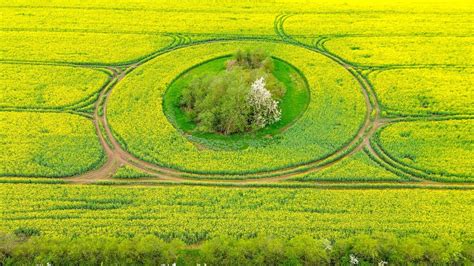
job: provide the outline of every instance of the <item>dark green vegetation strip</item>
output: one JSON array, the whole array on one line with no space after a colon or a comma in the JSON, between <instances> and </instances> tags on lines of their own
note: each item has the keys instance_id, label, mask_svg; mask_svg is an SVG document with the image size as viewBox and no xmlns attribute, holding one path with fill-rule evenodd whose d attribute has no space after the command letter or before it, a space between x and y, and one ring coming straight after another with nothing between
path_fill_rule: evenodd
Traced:
<instances>
[{"instance_id":1,"label":"dark green vegetation strip","mask_svg":"<svg viewBox=\"0 0 474 266\"><path fill-rule=\"evenodd\" d=\"M377 189L423 189L446 190L474 190L474 186L467 184L458 184L454 183L450 184L420 184L415 181L410 182L389 180L385 181L381 180L375 181L369 181L365 180L357 181L348 181L344 182L339 180L318 181L313 183L297 181L260 183L254 183L250 182L246 183L220 182L209 182L203 181L201 182L185 181L178 182L153 180L149 179L144 179L137 181L116 180L108 181L99 181L92 184L103 186L192 186L232 188L292 188L315 189L325 189L329 190L340 189Z\"/></svg>"},{"instance_id":2,"label":"dark green vegetation strip","mask_svg":"<svg viewBox=\"0 0 474 266\"><path fill-rule=\"evenodd\" d=\"M203 242L198 246L189 246L177 239L164 241L155 235L144 235L129 237L94 237L68 238L44 237L39 230L29 227L20 227L11 234L0 233L0 240L6 248L0 249L0 263L7 265L40 265L46 260L53 265L129 265L130 263L142 265L201 265L205 264L214 265L348 265L356 259L361 265L391 264L398 265L411 264L434 265L468 265L474 262L472 251L474 247L473 243L460 241L446 236L435 238L420 236L407 236L399 238L393 234L362 235L341 239L314 238L304 234L288 239L269 236L258 236L247 239L240 239L224 236L220 236Z\"/></svg>"}]
</instances>

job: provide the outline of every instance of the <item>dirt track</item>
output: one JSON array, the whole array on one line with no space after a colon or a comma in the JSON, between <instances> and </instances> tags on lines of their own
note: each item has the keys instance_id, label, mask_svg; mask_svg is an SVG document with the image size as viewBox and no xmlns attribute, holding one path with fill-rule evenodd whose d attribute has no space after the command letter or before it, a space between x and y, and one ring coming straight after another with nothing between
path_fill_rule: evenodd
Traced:
<instances>
[{"instance_id":1,"label":"dirt track","mask_svg":"<svg viewBox=\"0 0 474 266\"><path fill-rule=\"evenodd\" d=\"M107 120L107 103L111 92L118 83L136 68L162 54L170 51L204 43L178 42L176 46L168 47L162 51L158 51L134 63L118 67L106 67L111 73L111 79L101 92L97 101L94 106L93 122L100 142L107 157L106 163L98 169L81 175L67 178L68 182L83 184L114 180L112 176L121 165L131 165L154 177L156 180L174 182L206 182L243 184L254 183L268 183L284 181L309 172L317 171L330 166L349 156L363 149L390 166L394 162L388 162L386 158L379 155L372 147L370 139L381 126L406 119L402 117L389 119L380 117L380 108L371 84L363 74L354 66L323 48L323 42L316 42L315 46L309 46L293 39L284 32L283 25L288 16L277 16L275 23L275 30L285 43L305 48L328 57L346 70L358 81L361 93L363 94L366 107L365 121L355 137L347 144L328 157L310 162L306 164L277 170L261 172L246 175L246 179L233 179L226 180L214 179L220 175L201 175L160 166L147 162L135 157L121 147L120 143L115 139ZM433 181L417 177L407 171L398 169L405 172L410 180L429 185L433 184ZM210 40L206 42L233 41L240 40ZM144 183L139 180L126 180L137 184ZM102 133L101 127L105 130L105 137ZM111 146L107 143L107 139Z\"/></svg>"}]
</instances>

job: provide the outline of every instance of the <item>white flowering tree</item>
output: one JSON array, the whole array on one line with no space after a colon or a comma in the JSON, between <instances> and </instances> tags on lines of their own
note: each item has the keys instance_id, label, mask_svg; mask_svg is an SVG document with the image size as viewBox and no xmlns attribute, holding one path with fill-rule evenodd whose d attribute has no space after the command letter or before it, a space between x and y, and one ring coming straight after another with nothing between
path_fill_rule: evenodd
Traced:
<instances>
[{"instance_id":1,"label":"white flowering tree","mask_svg":"<svg viewBox=\"0 0 474 266\"><path fill-rule=\"evenodd\" d=\"M265 84L265 80L263 76L252 83L248 99L249 104L252 110L252 124L259 128L263 128L267 125L275 123L281 119L281 112L278 106L278 102L273 99L270 91L266 89Z\"/></svg>"}]
</instances>

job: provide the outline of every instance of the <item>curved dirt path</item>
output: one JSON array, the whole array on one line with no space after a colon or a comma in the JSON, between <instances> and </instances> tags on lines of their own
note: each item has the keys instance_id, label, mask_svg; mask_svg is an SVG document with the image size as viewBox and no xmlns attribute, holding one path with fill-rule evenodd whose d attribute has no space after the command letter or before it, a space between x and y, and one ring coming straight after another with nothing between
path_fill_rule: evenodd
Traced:
<instances>
[{"instance_id":1,"label":"curved dirt path","mask_svg":"<svg viewBox=\"0 0 474 266\"><path fill-rule=\"evenodd\" d=\"M93 120L99 140L107 157L107 162L99 169L66 179L72 183L86 184L102 181L118 181L111 177L121 165L130 165L152 176L152 178L137 180L127 179L127 182L142 184L150 180L173 182L212 183L219 184L225 183L240 184L247 184L270 183L288 180L297 176L327 168L365 148L374 156L385 163L385 160L374 151L369 140L382 125L395 122L397 118L392 120L379 117L381 111L372 86L365 76L360 73L358 69L337 56L324 49L307 45L295 40L284 32L283 23L289 16L285 15L276 17L275 26L275 31L282 37L282 41L276 41L305 48L325 56L337 63L352 75L358 82L366 107L365 119L356 136L347 144L329 156L306 164L268 171L264 171L245 175L233 175L237 176L245 176L245 178L228 179L231 175L226 175L227 179L219 179L220 174L202 175L160 166L137 158L124 150L113 134L107 120L107 103L112 90L125 76L136 68L160 55L177 49L205 43L201 42L178 44L153 53L146 57L132 64L124 65L119 68L107 67L112 73L112 78L107 86L101 92L98 100L95 105ZM433 181L420 178L407 173L413 180L428 185L433 185ZM206 40L206 42L241 41L240 39L233 39L219 40ZM255 38L244 40L269 41L264 39ZM105 137L102 133L101 126L105 132ZM344 181L334 183L342 184ZM441 181L436 183L442 185ZM107 143L107 139L111 146Z\"/></svg>"},{"instance_id":2,"label":"curved dirt path","mask_svg":"<svg viewBox=\"0 0 474 266\"><path fill-rule=\"evenodd\" d=\"M358 81L366 106L365 120L354 138L347 144L326 158L321 159L302 165L269 171L264 171L245 175L246 179L230 179L226 180L211 178L207 179L201 177L210 176L222 176L220 175L203 175L177 170L156 165L142 160L135 157L123 149L118 141L114 137L107 120L107 104L110 93L115 86L129 73L139 66L151 59L149 57L144 60L127 66L126 70L111 69L113 72L113 77L110 82L101 93L94 112L94 122L99 138L108 158L108 162L103 166L97 170L74 177L68 178L70 182L92 183L97 181L104 180L111 176L110 164L109 161L114 161L117 168L121 165L125 164L129 164L147 173L158 177L162 180L181 182L200 178L193 181L214 182L237 182L241 183L254 182L274 182L289 179L295 176L318 170L332 165L346 157L349 156L363 148L363 140L366 136L367 130L371 127L372 121L369 116L374 110L371 103L369 93L367 90L367 84L362 77L357 75L357 73L352 66L346 64L337 58L327 54L311 49L312 51L320 53L330 58L347 70ZM179 46L175 49L201 44L202 43ZM102 136L100 128L100 124L105 131L106 136ZM106 137L112 145L112 147L107 146ZM161 54L156 52L155 57ZM102 112L102 117L98 114ZM379 112L377 107L376 113ZM214 40L217 42L222 40ZM99 104L103 101L103 105ZM225 175L229 177L233 175Z\"/></svg>"}]
</instances>

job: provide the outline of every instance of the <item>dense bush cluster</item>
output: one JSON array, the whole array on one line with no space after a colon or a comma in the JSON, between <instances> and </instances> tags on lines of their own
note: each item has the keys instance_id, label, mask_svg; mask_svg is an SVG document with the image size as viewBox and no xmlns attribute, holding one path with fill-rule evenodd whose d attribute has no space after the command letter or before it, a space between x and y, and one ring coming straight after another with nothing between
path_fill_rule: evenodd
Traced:
<instances>
[{"instance_id":1,"label":"dense bush cluster","mask_svg":"<svg viewBox=\"0 0 474 266\"><path fill-rule=\"evenodd\" d=\"M307 235L301 235L288 240L264 237L249 239L216 238L204 243L201 248L201 253L204 260L212 265L350 265L405 265L409 264L426 265L466 264L474 260L473 243L462 243L448 237L435 239L415 235L401 238L389 233L371 236L362 234L344 239L331 240L325 239L315 239Z\"/></svg>"},{"instance_id":2,"label":"dense bush cluster","mask_svg":"<svg viewBox=\"0 0 474 266\"><path fill-rule=\"evenodd\" d=\"M272 58L261 51L240 51L235 54L233 59L227 61L224 70L215 75L206 75L194 78L188 86L183 89L180 102L182 110L196 123L198 131L228 134L253 131L262 128L279 120L281 116L281 112L278 106L278 102L285 93L285 87L272 73L274 67Z\"/></svg>"},{"instance_id":3,"label":"dense bush cluster","mask_svg":"<svg viewBox=\"0 0 474 266\"><path fill-rule=\"evenodd\" d=\"M37 237L26 238L8 234L0 234L0 265L47 265L48 263L54 265L160 265L163 263L170 264L176 261L177 257L177 251L184 248L184 244L180 240L166 242L153 235L123 239L102 237L96 238L96 237L73 239L68 239Z\"/></svg>"},{"instance_id":4,"label":"dense bush cluster","mask_svg":"<svg viewBox=\"0 0 474 266\"><path fill-rule=\"evenodd\" d=\"M474 262L474 247L472 243L462 243L454 239L447 237L435 239L418 236L412 236L399 238L392 234L382 234L374 236L361 235L339 240L315 239L307 235L297 236L289 240L270 237L259 237L248 239L240 239L225 237L217 237L207 241L198 246L189 247L179 240L166 242L153 235L124 238L82 238L68 239L37 237L26 238L8 234L0 234L0 265L25 265L40 264L45 265L49 263L53 265L115 265L119 264L134 265L161 265L165 264L192 265L200 264L215 265L374 265L394 265L417 264L427 265L468 264Z\"/></svg>"}]
</instances>

